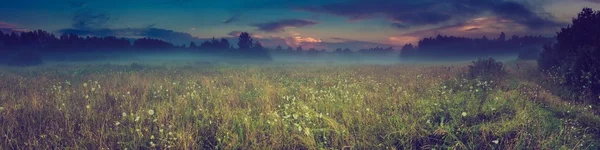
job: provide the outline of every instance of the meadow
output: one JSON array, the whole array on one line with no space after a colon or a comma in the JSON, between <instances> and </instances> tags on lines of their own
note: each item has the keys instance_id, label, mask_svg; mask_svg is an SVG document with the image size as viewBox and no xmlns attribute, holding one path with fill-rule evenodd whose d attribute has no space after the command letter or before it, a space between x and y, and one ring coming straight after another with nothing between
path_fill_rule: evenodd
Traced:
<instances>
[{"instance_id":1,"label":"meadow","mask_svg":"<svg viewBox=\"0 0 600 150\"><path fill-rule=\"evenodd\" d=\"M201 64L176 66L116 65L105 64L89 65L57 65L22 68L0 67L0 149L598 149L600 144L600 117L597 106L571 103L555 95L544 75L537 72L534 62L512 62L505 66L509 73L503 78L485 80L464 78L468 64L446 65L403 65L267 64Z\"/></svg>"}]
</instances>

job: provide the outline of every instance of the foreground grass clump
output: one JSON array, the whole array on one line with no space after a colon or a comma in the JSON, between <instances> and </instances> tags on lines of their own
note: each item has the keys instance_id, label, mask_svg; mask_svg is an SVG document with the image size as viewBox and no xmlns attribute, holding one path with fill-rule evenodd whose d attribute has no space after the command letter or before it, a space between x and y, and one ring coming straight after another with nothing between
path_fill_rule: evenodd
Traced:
<instances>
[{"instance_id":1,"label":"foreground grass clump","mask_svg":"<svg viewBox=\"0 0 600 150\"><path fill-rule=\"evenodd\" d=\"M100 66L60 66L16 69L12 68L0 68L0 146L7 149L60 149L69 148L82 149L116 148L141 149L306 149L325 148L340 149L344 148L367 149L431 149L436 148L479 149L597 149L599 142L597 124L600 119L585 107L563 104L561 100L533 83L521 78L512 78L498 81L461 78L468 68L464 66L437 67L360 65L356 66L286 65L220 65L168 67L98 65Z\"/></svg>"}]
</instances>

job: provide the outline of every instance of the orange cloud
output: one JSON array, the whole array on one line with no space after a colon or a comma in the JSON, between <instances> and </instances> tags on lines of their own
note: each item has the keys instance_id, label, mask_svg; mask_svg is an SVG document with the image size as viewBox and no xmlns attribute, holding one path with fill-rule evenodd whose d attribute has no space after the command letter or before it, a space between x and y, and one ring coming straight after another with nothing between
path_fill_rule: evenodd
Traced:
<instances>
[{"instance_id":1,"label":"orange cloud","mask_svg":"<svg viewBox=\"0 0 600 150\"><path fill-rule=\"evenodd\" d=\"M388 38L389 43L393 45L402 45L410 43L417 43L420 39L420 37L408 36L393 36Z\"/></svg>"},{"instance_id":2,"label":"orange cloud","mask_svg":"<svg viewBox=\"0 0 600 150\"><path fill-rule=\"evenodd\" d=\"M318 38L308 37L292 36L294 37L289 37L285 40L287 45L294 46L298 46L308 44L318 43L322 42L322 40Z\"/></svg>"}]
</instances>

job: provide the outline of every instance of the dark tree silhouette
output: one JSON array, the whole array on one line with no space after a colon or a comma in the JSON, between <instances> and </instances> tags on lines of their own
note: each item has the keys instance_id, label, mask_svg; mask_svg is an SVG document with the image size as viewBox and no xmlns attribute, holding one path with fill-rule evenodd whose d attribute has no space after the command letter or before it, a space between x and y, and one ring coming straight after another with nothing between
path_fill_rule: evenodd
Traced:
<instances>
[{"instance_id":1,"label":"dark tree silhouette","mask_svg":"<svg viewBox=\"0 0 600 150\"><path fill-rule=\"evenodd\" d=\"M496 40L501 41L505 41L506 40L506 36L504 32L501 32L501 33L498 39Z\"/></svg>"},{"instance_id":2,"label":"dark tree silhouette","mask_svg":"<svg viewBox=\"0 0 600 150\"><path fill-rule=\"evenodd\" d=\"M251 48L253 44L253 40L250 35L249 33L243 32L242 32L239 37L238 40L239 40L238 43L238 48L244 50L249 49Z\"/></svg>"},{"instance_id":3,"label":"dark tree silhouette","mask_svg":"<svg viewBox=\"0 0 600 150\"><path fill-rule=\"evenodd\" d=\"M281 51L283 50L281 46L282 45L278 45L275 50L280 52Z\"/></svg>"},{"instance_id":4,"label":"dark tree silhouette","mask_svg":"<svg viewBox=\"0 0 600 150\"><path fill-rule=\"evenodd\" d=\"M198 48L196 44L192 41L191 43L190 41L189 48L192 49L197 49Z\"/></svg>"},{"instance_id":5,"label":"dark tree silhouette","mask_svg":"<svg viewBox=\"0 0 600 150\"><path fill-rule=\"evenodd\" d=\"M562 28L557 34L556 38L557 42L553 45L545 46L543 52L538 60L539 68L544 71L554 75L562 82L561 84L567 86L577 98L572 98L578 100L592 102L599 104L600 88L600 11L594 11L590 8L584 8L572 21L572 25Z\"/></svg>"},{"instance_id":6,"label":"dark tree silhouette","mask_svg":"<svg viewBox=\"0 0 600 150\"><path fill-rule=\"evenodd\" d=\"M298 46L296 49L297 52L302 52L303 50L302 46Z\"/></svg>"},{"instance_id":7,"label":"dark tree silhouette","mask_svg":"<svg viewBox=\"0 0 600 150\"><path fill-rule=\"evenodd\" d=\"M486 37L478 38L471 38L439 35L434 38L424 38L418 42L418 47L410 48L410 50L405 51L401 51L401 58L435 58L442 59L451 57L455 57L459 58L463 57L467 58L478 57L488 57L489 55L508 54L517 54L524 51L538 48L545 44L551 43L554 41L552 38L539 36L530 36L520 37L516 35L507 40L503 40L506 36L505 34L501 33L499 37L495 40L490 40ZM408 48L406 44L404 48Z\"/></svg>"}]
</instances>

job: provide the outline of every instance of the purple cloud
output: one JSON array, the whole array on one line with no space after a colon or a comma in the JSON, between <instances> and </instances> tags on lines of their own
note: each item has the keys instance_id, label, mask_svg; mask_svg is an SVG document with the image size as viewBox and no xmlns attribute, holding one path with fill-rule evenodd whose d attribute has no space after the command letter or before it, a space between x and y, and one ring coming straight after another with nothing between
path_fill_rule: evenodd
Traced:
<instances>
[{"instance_id":1,"label":"purple cloud","mask_svg":"<svg viewBox=\"0 0 600 150\"><path fill-rule=\"evenodd\" d=\"M383 16L392 23L393 27L404 28L426 25L435 25L454 22L459 22L489 14L506 18L511 19L532 29L538 29L546 27L554 27L560 24L551 17L542 13L533 12L534 8L523 3L506 0L449 0L445 1L433 0L422 0L418 1L410 0L348 0L346 1L339 1L314 7L307 7L299 9L305 11L330 14L346 17L350 20L358 20L369 19ZM542 10L540 7L534 10Z\"/></svg>"},{"instance_id":2,"label":"purple cloud","mask_svg":"<svg viewBox=\"0 0 600 150\"><path fill-rule=\"evenodd\" d=\"M307 20L297 19L285 19L287 20L282 20L270 22L256 24L252 25L258 28L257 30L267 32L281 32L285 31L286 28L298 28L302 27L311 26L318 24L319 22Z\"/></svg>"}]
</instances>

